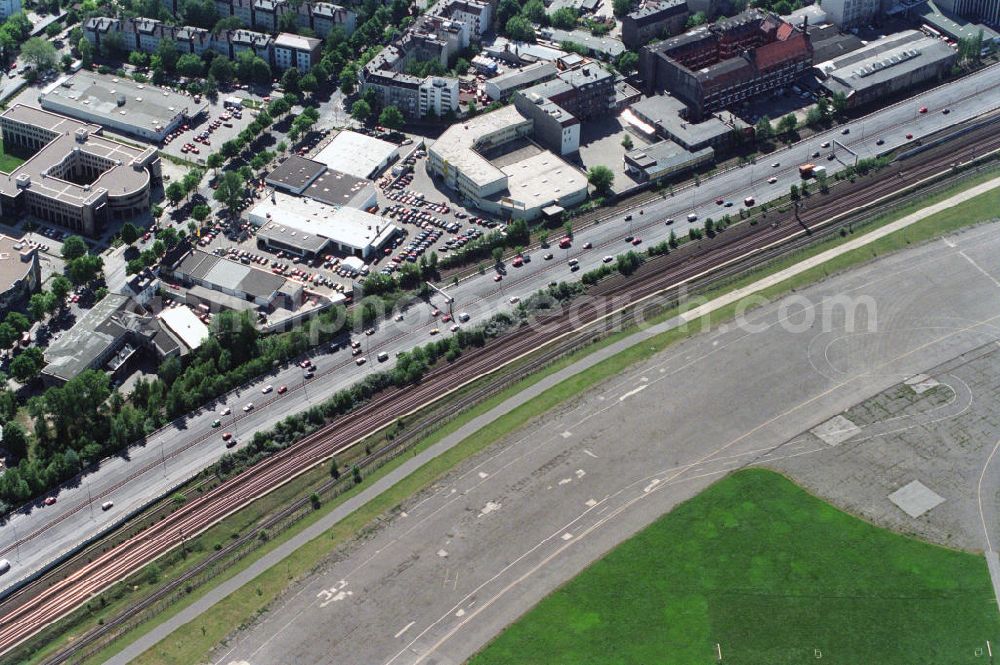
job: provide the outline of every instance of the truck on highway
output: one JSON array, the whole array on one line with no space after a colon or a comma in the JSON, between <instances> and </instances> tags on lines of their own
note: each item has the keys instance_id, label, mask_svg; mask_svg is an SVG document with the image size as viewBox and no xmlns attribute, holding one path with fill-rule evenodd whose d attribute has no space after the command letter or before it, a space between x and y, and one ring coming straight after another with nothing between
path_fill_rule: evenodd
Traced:
<instances>
[{"instance_id":1,"label":"truck on highway","mask_svg":"<svg viewBox=\"0 0 1000 665\"><path fill-rule=\"evenodd\" d=\"M816 168L814 164L810 163L806 163L799 166L799 171L801 179L806 179L812 177L813 173Z\"/></svg>"},{"instance_id":2,"label":"truck on highway","mask_svg":"<svg viewBox=\"0 0 1000 665\"><path fill-rule=\"evenodd\" d=\"M814 167L813 172L813 177L818 179L827 175L827 171L825 166L820 165Z\"/></svg>"}]
</instances>

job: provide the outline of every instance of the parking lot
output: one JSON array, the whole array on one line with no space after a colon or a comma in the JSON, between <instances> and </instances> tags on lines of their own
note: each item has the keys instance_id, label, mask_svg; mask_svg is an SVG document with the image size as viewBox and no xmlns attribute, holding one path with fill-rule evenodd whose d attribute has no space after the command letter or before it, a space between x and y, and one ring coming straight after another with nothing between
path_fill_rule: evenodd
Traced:
<instances>
[{"instance_id":1,"label":"parking lot","mask_svg":"<svg viewBox=\"0 0 1000 665\"><path fill-rule=\"evenodd\" d=\"M167 137L160 148L163 153L204 165L208 156L219 149L222 144L234 138L254 120L255 112L251 109L225 109L221 96L217 103L209 105L207 117L201 117L181 126Z\"/></svg>"}]
</instances>

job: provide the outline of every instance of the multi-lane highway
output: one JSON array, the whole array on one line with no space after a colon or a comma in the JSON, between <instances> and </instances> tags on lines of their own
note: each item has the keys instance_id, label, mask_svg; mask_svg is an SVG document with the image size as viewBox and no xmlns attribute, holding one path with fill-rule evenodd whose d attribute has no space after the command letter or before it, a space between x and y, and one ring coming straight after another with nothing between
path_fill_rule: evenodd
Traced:
<instances>
[{"instance_id":1,"label":"multi-lane highway","mask_svg":"<svg viewBox=\"0 0 1000 665\"><path fill-rule=\"evenodd\" d=\"M386 320L371 337L359 333L368 362L359 368L346 350L314 356L318 371L315 378L305 383L301 368L289 366L152 435L145 445L131 450L128 459L111 458L74 488L61 490L56 505L20 511L0 529L0 556L11 560L12 570L1 579L5 590L37 571L90 536L104 530L205 467L226 452L220 433L230 431L240 440L352 384L368 372L386 368L392 361L380 365L375 357L378 352L396 353L432 339L430 332L435 327L447 336L449 326L430 316L431 307L446 309L440 295L428 303L409 308L401 321ZM790 185L798 180L797 164L814 160L811 156L823 142L837 140L864 157L909 142L906 132L918 138L1000 108L1000 89L995 84L998 68L993 67L847 125L848 135L839 128L777 152L753 165L724 172L695 186L677 190L676 195L644 205L642 216L633 211L631 223L624 220L625 213L577 233L573 249L551 249L556 258L545 262L539 250L525 267L511 270L503 281L495 282L491 274L469 278L447 290L455 299L454 312L469 312L472 325L499 308L509 307L511 297L522 297L552 281L573 279L565 260L577 257L583 272L599 265L603 257L632 247L623 241L625 234L640 236L646 245L665 239L672 228L679 234L687 234L687 214L694 212L701 220L734 211L746 195L760 202L787 192ZM820 160L831 173L843 167L845 151L838 148L835 161ZM289 386L288 394L261 394L262 385ZM716 205L718 198L735 202L731 209ZM115 505L103 512L100 505L110 499ZM256 405L248 414L241 409L250 401ZM219 429L210 427L216 417L224 421ZM231 408L232 415L219 416L223 407ZM662 222L669 218L677 220L671 227ZM589 241L594 247L590 250L580 249ZM921 106L929 108L927 114L918 113Z\"/></svg>"}]
</instances>

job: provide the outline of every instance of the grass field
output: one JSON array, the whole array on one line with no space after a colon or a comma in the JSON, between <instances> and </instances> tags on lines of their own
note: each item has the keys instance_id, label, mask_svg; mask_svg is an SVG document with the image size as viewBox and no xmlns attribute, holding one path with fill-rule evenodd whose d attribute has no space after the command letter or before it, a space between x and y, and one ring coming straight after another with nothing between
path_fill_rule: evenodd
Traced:
<instances>
[{"instance_id":1,"label":"grass field","mask_svg":"<svg viewBox=\"0 0 1000 665\"><path fill-rule=\"evenodd\" d=\"M825 664L987 663L975 650L1000 639L1000 618L983 557L930 545L874 527L823 502L774 472L754 469L733 474L682 505L616 549L539 604L472 660L469 665L523 665L714 664L721 648L723 665L792 665L820 660Z\"/></svg>"},{"instance_id":2,"label":"grass field","mask_svg":"<svg viewBox=\"0 0 1000 665\"><path fill-rule=\"evenodd\" d=\"M14 169L23 164L25 160L7 153L4 149L2 141L0 139L0 172L7 173L12 173Z\"/></svg>"}]
</instances>

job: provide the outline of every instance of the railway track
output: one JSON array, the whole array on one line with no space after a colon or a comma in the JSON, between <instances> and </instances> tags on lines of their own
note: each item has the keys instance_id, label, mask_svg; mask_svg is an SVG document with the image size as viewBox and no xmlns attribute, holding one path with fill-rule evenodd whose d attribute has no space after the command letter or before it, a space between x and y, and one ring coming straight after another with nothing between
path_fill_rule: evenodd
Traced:
<instances>
[{"instance_id":1,"label":"railway track","mask_svg":"<svg viewBox=\"0 0 1000 665\"><path fill-rule=\"evenodd\" d=\"M455 363L432 370L418 385L383 392L351 414L336 419L318 431L188 503L158 523L44 589L31 589L36 593L0 618L0 655L6 653L108 587L281 484L295 478L325 460L348 449L371 432L497 369L499 357L507 364L551 343L541 358L551 359L580 344L580 340L599 336L601 328L592 324L640 300L679 284L707 281L713 269L719 269L714 278L729 276L747 269L746 265L812 241L817 232L838 228L827 221L830 217L898 192L903 186L948 169L949 165L1000 147L1000 137L988 127L928 153L918 162L908 162L905 172L896 176L899 167L889 167L877 178L830 198L816 195L802 204L797 213L771 214L768 225L729 229L712 242L648 262L628 280L608 279L589 291L590 295L605 297L600 306L587 304L572 313L579 325L568 331L569 314L548 318L537 325L498 339L483 350L464 353ZM659 225L661 221L650 221L643 228Z\"/></svg>"}]
</instances>

